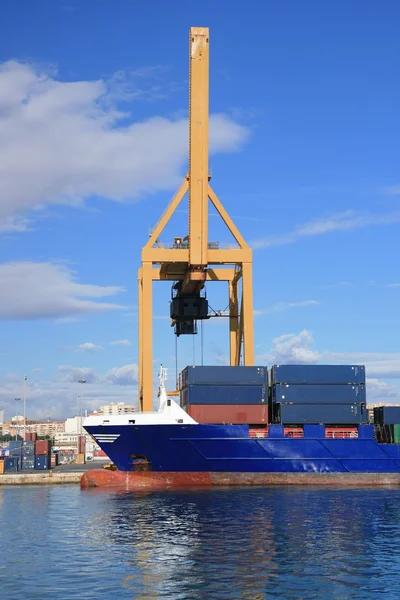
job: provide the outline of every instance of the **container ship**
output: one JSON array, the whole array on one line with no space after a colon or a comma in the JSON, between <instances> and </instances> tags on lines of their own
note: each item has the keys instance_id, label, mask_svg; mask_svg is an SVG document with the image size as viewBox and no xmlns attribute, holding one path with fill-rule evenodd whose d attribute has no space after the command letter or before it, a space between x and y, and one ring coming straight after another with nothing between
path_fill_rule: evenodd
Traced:
<instances>
[{"instance_id":1,"label":"container ship","mask_svg":"<svg viewBox=\"0 0 400 600\"><path fill-rule=\"evenodd\" d=\"M160 375L159 408L154 412L141 412L112 417L90 416L84 421L84 427L106 453L121 474L131 473L132 485L176 484L213 485L302 483L359 485L399 484L400 478L400 407L388 406L375 409L371 424L366 405L365 367L360 365L275 365L270 369L262 367L187 366L179 376L179 402L166 395L164 376Z\"/></svg>"},{"instance_id":2,"label":"container ship","mask_svg":"<svg viewBox=\"0 0 400 600\"><path fill-rule=\"evenodd\" d=\"M138 395L141 412L115 417L89 417L83 425L118 469L113 473L89 472L83 476L82 485L101 485L119 481L126 486L299 483L400 484L400 407L388 407L376 412L372 424L367 413L365 368L361 365L287 365L255 366L254 339L252 251L212 188L208 159L209 119L209 28L192 26L189 33L189 102L188 171L175 195L152 231L142 250L138 279ZM191 365L182 370L174 393L166 393L165 372L161 372L158 410L153 411L153 352L152 287L160 281L171 283L170 317L176 337L197 335L197 324L213 317L226 316L229 324L229 366ZM188 227L168 244L162 240L165 229L186 194L188 198ZM227 283L229 302L227 311L212 311L206 293L214 281ZM209 239L209 208L211 204L234 243L228 247Z\"/></svg>"}]
</instances>

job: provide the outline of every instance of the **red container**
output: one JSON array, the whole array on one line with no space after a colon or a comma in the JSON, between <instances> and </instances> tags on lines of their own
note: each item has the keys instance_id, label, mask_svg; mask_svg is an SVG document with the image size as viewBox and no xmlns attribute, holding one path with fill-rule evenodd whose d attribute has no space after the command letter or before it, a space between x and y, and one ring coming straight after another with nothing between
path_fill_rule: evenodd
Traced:
<instances>
[{"instance_id":1,"label":"red container","mask_svg":"<svg viewBox=\"0 0 400 600\"><path fill-rule=\"evenodd\" d=\"M188 414L199 423L208 424L268 424L268 406L262 404L258 405L197 405L191 404L184 407Z\"/></svg>"},{"instance_id":2,"label":"red container","mask_svg":"<svg viewBox=\"0 0 400 600\"><path fill-rule=\"evenodd\" d=\"M32 441L32 433L28 432L25 432L25 441Z\"/></svg>"},{"instance_id":3,"label":"red container","mask_svg":"<svg viewBox=\"0 0 400 600\"><path fill-rule=\"evenodd\" d=\"M35 432L33 432L29 435L31 435L31 441L35 441L36 443L37 437L37 433Z\"/></svg>"},{"instance_id":4,"label":"red container","mask_svg":"<svg viewBox=\"0 0 400 600\"><path fill-rule=\"evenodd\" d=\"M284 427L284 435L285 437L296 438L303 438L304 436L304 432L303 428Z\"/></svg>"},{"instance_id":5,"label":"red container","mask_svg":"<svg viewBox=\"0 0 400 600\"><path fill-rule=\"evenodd\" d=\"M358 427L325 427L325 438L336 438L341 439L354 438L358 438Z\"/></svg>"},{"instance_id":6,"label":"red container","mask_svg":"<svg viewBox=\"0 0 400 600\"><path fill-rule=\"evenodd\" d=\"M50 452L50 445L49 440L37 440L35 446L35 454L38 455L48 455Z\"/></svg>"},{"instance_id":7,"label":"red container","mask_svg":"<svg viewBox=\"0 0 400 600\"><path fill-rule=\"evenodd\" d=\"M85 453L86 449L86 437L84 436L78 436L78 453Z\"/></svg>"}]
</instances>

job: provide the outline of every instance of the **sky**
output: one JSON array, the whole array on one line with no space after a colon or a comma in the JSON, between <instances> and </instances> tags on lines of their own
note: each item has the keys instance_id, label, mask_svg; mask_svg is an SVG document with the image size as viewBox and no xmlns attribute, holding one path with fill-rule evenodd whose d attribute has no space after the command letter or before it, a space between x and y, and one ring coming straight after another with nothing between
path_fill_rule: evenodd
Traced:
<instances>
[{"instance_id":1,"label":"sky","mask_svg":"<svg viewBox=\"0 0 400 600\"><path fill-rule=\"evenodd\" d=\"M16 411L15 398L23 396L23 379L27 375L27 416L34 418L62 418L73 415L79 392L87 411L114 400L137 404L137 274L142 246L185 175L188 158L188 35L190 26L210 27L210 164L213 188L253 251L255 343L256 364L269 366L275 363L366 364L368 402L400 403L399 235L400 231L400 84L398 75L400 6L397 1L347 0L263 2L259 0L225 1L102 0L82 2L75 0L4 0L0 5L0 404L9 419ZM228 353L228 324L226 318L211 319L194 339L175 339L169 321L170 285L163 282L154 285L153 359L155 376L161 363L169 368L169 385L175 386L175 371L190 363L226 364ZM163 234L166 243L187 232L187 208L184 202ZM223 284L207 287L208 302L216 310L227 308L227 291ZM210 241L230 242L230 236L210 208Z\"/></svg>"}]
</instances>

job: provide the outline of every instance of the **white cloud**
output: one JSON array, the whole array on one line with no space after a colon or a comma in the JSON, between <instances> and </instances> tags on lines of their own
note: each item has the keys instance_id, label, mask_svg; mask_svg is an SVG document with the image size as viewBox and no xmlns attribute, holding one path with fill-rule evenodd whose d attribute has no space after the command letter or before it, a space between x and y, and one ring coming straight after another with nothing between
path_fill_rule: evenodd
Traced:
<instances>
[{"instance_id":1,"label":"white cloud","mask_svg":"<svg viewBox=\"0 0 400 600\"><path fill-rule=\"evenodd\" d=\"M120 305L95 301L97 299L118 294L125 288L114 286L103 286L76 282L74 273L63 265L49 263L27 262L0 264L0 319L7 320L17 319L21 320L32 319L57 319L88 314L95 314L110 310L122 308Z\"/></svg>"},{"instance_id":2,"label":"white cloud","mask_svg":"<svg viewBox=\"0 0 400 600\"><path fill-rule=\"evenodd\" d=\"M364 228L371 226L390 224L400 222L400 211L383 214L375 214L367 212L358 212L353 210L349 210L340 213L325 217L315 219L297 227L293 230L286 233L269 236L265 238L253 241L251 245L254 249L258 249L275 246L290 244L295 242L303 238L312 237L329 233L335 231L349 231Z\"/></svg>"},{"instance_id":3,"label":"white cloud","mask_svg":"<svg viewBox=\"0 0 400 600\"><path fill-rule=\"evenodd\" d=\"M389 400L400 400L399 390L393 385L387 383L377 378L367 378L366 382L366 386L368 398L368 403L372 404L380 402L386 402Z\"/></svg>"},{"instance_id":4,"label":"white cloud","mask_svg":"<svg viewBox=\"0 0 400 600\"><path fill-rule=\"evenodd\" d=\"M32 222L28 219L23 217L14 217L11 216L7 217L0 218L0 233L19 233L29 231L31 230L30 223Z\"/></svg>"},{"instance_id":5,"label":"white cloud","mask_svg":"<svg viewBox=\"0 0 400 600\"><path fill-rule=\"evenodd\" d=\"M284 334L273 339L271 351L271 355L273 358L273 362L279 364L288 364L292 363L303 364L312 364L317 362L319 358L319 354L311 349L313 338L310 332L306 330L302 330L299 334Z\"/></svg>"},{"instance_id":6,"label":"white cloud","mask_svg":"<svg viewBox=\"0 0 400 600\"><path fill-rule=\"evenodd\" d=\"M80 379L84 379L88 384L97 383L105 385L109 385L111 384L124 386L136 384L138 379L138 369L136 364L129 364L121 367L116 367L111 369L104 374L99 374L94 368L84 368L68 365L62 365L58 368L58 372L54 379L55 381L68 382L79 382Z\"/></svg>"},{"instance_id":7,"label":"white cloud","mask_svg":"<svg viewBox=\"0 0 400 600\"><path fill-rule=\"evenodd\" d=\"M391 185L393 186L388 186L382 189L381 192L386 195L395 196L400 196L400 185Z\"/></svg>"},{"instance_id":8,"label":"white cloud","mask_svg":"<svg viewBox=\"0 0 400 600\"><path fill-rule=\"evenodd\" d=\"M112 340L111 345L119 345L128 346L132 346L131 342L129 340L125 339L123 340L119 340L113 341Z\"/></svg>"},{"instance_id":9,"label":"white cloud","mask_svg":"<svg viewBox=\"0 0 400 600\"><path fill-rule=\"evenodd\" d=\"M87 342L83 343L78 346L78 351L85 352L95 352L100 350L104 350L104 348L91 342Z\"/></svg>"},{"instance_id":10,"label":"white cloud","mask_svg":"<svg viewBox=\"0 0 400 600\"><path fill-rule=\"evenodd\" d=\"M116 368L111 369L106 375L106 379L110 382L114 384L121 385L132 385L137 383L138 377L138 368L136 364L129 364L122 367Z\"/></svg>"},{"instance_id":11,"label":"white cloud","mask_svg":"<svg viewBox=\"0 0 400 600\"><path fill-rule=\"evenodd\" d=\"M298 308L317 305L320 303L315 300L303 300L305 301L291 302L281 302L273 305L264 309L254 311L255 316L259 316L273 313L280 312L294 308Z\"/></svg>"},{"instance_id":12,"label":"white cloud","mask_svg":"<svg viewBox=\"0 0 400 600\"><path fill-rule=\"evenodd\" d=\"M388 284L384 287L393 288L398 288L400 287L400 283L391 283L393 284Z\"/></svg>"},{"instance_id":13,"label":"white cloud","mask_svg":"<svg viewBox=\"0 0 400 600\"><path fill-rule=\"evenodd\" d=\"M187 118L172 119L155 117L142 122L133 122L131 115L119 112L113 101L118 97L135 93L132 88L121 87L121 77L112 83L101 80L66 82L57 81L54 74L28 64L9 61L0 65L0 150L2 157L0 164L0 221L2 229L13 227L13 218L52 203L63 203L78 205L86 198L100 196L116 201L135 199L151 192L175 188L180 181L188 153ZM210 117L210 153L236 151L248 137L248 130L221 113ZM28 224L20 221L19 227L26 228Z\"/></svg>"},{"instance_id":14,"label":"white cloud","mask_svg":"<svg viewBox=\"0 0 400 600\"><path fill-rule=\"evenodd\" d=\"M65 418L76 414L76 401L78 392L83 398L83 409L90 411L96 409L102 404L121 401L137 406L137 386L136 381L137 365L128 365L110 370L105 373L100 373L90 368L81 368L68 365L62 365L55 376L49 380L44 379L32 381L28 379L27 384L27 415L31 418ZM9 373L0 379L0 406L4 407L6 414L6 418L10 418L11 414L15 414L15 401L10 399L22 396L22 378ZM87 382L83 385L78 383L81 378Z\"/></svg>"},{"instance_id":15,"label":"white cloud","mask_svg":"<svg viewBox=\"0 0 400 600\"><path fill-rule=\"evenodd\" d=\"M273 339L271 348L268 352L261 354L256 358L257 362L264 361L270 364L292 364L296 363L323 364L360 364L365 365L367 376L372 379L400 379L400 353L380 352L344 352L320 351L313 349L313 337L310 331L305 329L298 334L291 333L282 335Z\"/></svg>"}]
</instances>

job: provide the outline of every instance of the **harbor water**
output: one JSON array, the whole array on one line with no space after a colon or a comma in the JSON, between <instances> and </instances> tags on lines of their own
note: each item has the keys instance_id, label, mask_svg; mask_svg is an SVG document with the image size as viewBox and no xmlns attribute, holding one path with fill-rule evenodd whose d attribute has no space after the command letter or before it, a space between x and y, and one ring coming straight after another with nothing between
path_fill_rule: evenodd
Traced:
<instances>
[{"instance_id":1,"label":"harbor water","mask_svg":"<svg viewBox=\"0 0 400 600\"><path fill-rule=\"evenodd\" d=\"M261 488L122 493L102 490L81 491L75 484L62 486L10 487L0 488L0 532L1 540L0 579L1 597L10 600L25 598L30 600L105 599L110 598L152 600L160 598L191 600L214 598L261 600L273 598L288 599L375 599L381 595L390 600L400 596L400 489L381 489Z\"/></svg>"}]
</instances>

